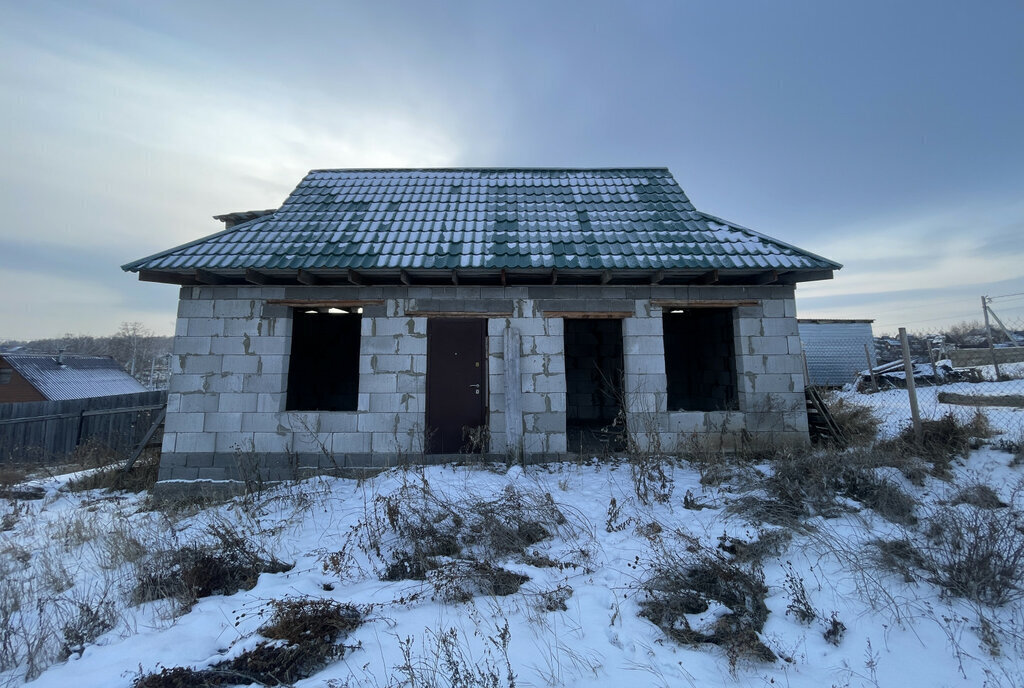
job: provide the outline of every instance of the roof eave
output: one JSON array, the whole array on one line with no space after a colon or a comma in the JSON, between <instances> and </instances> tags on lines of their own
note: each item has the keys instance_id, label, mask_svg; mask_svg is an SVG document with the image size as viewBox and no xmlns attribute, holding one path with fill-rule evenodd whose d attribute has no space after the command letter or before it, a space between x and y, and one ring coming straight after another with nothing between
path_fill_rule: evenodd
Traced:
<instances>
[{"instance_id":1,"label":"roof eave","mask_svg":"<svg viewBox=\"0 0 1024 688\"><path fill-rule=\"evenodd\" d=\"M792 285L796 283L832 279L834 269L740 269L736 270L654 269L554 269L550 268L508 269L489 268L485 269L365 269L256 270L252 269L213 270L138 270L140 281L188 286L304 286L433 285L497 285L501 286L558 283L608 285L767 285Z\"/></svg>"}]
</instances>

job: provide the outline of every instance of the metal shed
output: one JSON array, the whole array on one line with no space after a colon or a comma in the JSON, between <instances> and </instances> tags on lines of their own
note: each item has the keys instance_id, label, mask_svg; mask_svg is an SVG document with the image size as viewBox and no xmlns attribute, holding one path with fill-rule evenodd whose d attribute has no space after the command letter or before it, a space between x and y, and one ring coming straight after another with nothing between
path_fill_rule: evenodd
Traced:
<instances>
[{"instance_id":1,"label":"metal shed","mask_svg":"<svg viewBox=\"0 0 1024 688\"><path fill-rule=\"evenodd\" d=\"M826 387L839 387L855 380L859 372L868 369L868 355L872 366L876 365L872 327L873 320L843 319L798 319L798 326L811 384Z\"/></svg>"}]
</instances>

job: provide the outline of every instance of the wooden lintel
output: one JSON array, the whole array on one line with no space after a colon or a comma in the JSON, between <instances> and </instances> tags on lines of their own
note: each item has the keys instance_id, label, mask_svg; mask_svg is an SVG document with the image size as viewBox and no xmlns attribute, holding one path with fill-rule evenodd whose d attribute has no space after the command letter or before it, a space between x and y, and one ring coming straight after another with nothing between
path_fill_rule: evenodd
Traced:
<instances>
[{"instance_id":1,"label":"wooden lintel","mask_svg":"<svg viewBox=\"0 0 1024 688\"><path fill-rule=\"evenodd\" d=\"M422 309L405 309L405 314L409 316L435 318L505 318L513 316L513 311L494 311L490 312L468 311L443 311Z\"/></svg>"},{"instance_id":2,"label":"wooden lintel","mask_svg":"<svg viewBox=\"0 0 1024 688\"><path fill-rule=\"evenodd\" d=\"M452 270L451 276L451 280L454 286L455 285L459 285L459 276L457 270Z\"/></svg>"},{"instance_id":3,"label":"wooden lintel","mask_svg":"<svg viewBox=\"0 0 1024 688\"><path fill-rule=\"evenodd\" d=\"M727 308L759 305L760 301L756 299L737 300L733 299L709 300L675 300L651 299L651 305L655 307L659 307L666 310L680 310L692 308Z\"/></svg>"},{"instance_id":4,"label":"wooden lintel","mask_svg":"<svg viewBox=\"0 0 1024 688\"><path fill-rule=\"evenodd\" d=\"M412 279L410 275L407 271L403 269L404 270L400 270L400 279L401 283L408 286L412 284Z\"/></svg>"},{"instance_id":5,"label":"wooden lintel","mask_svg":"<svg viewBox=\"0 0 1024 688\"><path fill-rule=\"evenodd\" d=\"M259 285L266 285L270 283L270 277L266 274L253 269L247 269L245 273L245 280L249 283Z\"/></svg>"},{"instance_id":6,"label":"wooden lintel","mask_svg":"<svg viewBox=\"0 0 1024 688\"><path fill-rule=\"evenodd\" d=\"M173 284L185 286L190 286L198 284L197 280L192 275L177 273L169 273L158 271L140 270L137 278L141 281L160 283Z\"/></svg>"},{"instance_id":7,"label":"wooden lintel","mask_svg":"<svg viewBox=\"0 0 1024 688\"><path fill-rule=\"evenodd\" d=\"M719 280L719 274L717 269L703 273L693 281L698 284L716 284Z\"/></svg>"},{"instance_id":8,"label":"wooden lintel","mask_svg":"<svg viewBox=\"0 0 1024 688\"><path fill-rule=\"evenodd\" d=\"M600 276L600 284L603 285L608 284L612 278L612 274L610 270L603 270Z\"/></svg>"},{"instance_id":9,"label":"wooden lintel","mask_svg":"<svg viewBox=\"0 0 1024 688\"><path fill-rule=\"evenodd\" d=\"M267 303L271 305L280 305L298 308L353 308L374 305L383 305L386 301L379 299L341 300L282 299L268 299Z\"/></svg>"},{"instance_id":10,"label":"wooden lintel","mask_svg":"<svg viewBox=\"0 0 1024 688\"><path fill-rule=\"evenodd\" d=\"M203 284L212 285L221 285L233 282L230 278L202 269L195 269L194 274L196 281Z\"/></svg>"},{"instance_id":11,"label":"wooden lintel","mask_svg":"<svg viewBox=\"0 0 1024 688\"><path fill-rule=\"evenodd\" d=\"M368 280L362 275L354 270L348 269L346 274L347 280L351 283L359 286L363 286L368 284Z\"/></svg>"},{"instance_id":12,"label":"wooden lintel","mask_svg":"<svg viewBox=\"0 0 1024 688\"><path fill-rule=\"evenodd\" d=\"M778 279L778 274L776 270L771 270L758 274L755 278L754 282L759 285L775 283Z\"/></svg>"},{"instance_id":13,"label":"wooden lintel","mask_svg":"<svg viewBox=\"0 0 1024 688\"><path fill-rule=\"evenodd\" d=\"M321 284L322 280L316 275L303 269L299 269L297 273L296 278L299 283L311 286Z\"/></svg>"},{"instance_id":14,"label":"wooden lintel","mask_svg":"<svg viewBox=\"0 0 1024 688\"><path fill-rule=\"evenodd\" d=\"M665 272L663 270L659 270L652 274L650 279L650 283L654 285L658 284L664 280L665 276Z\"/></svg>"},{"instance_id":15,"label":"wooden lintel","mask_svg":"<svg viewBox=\"0 0 1024 688\"><path fill-rule=\"evenodd\" d=\"M550 277L551 285L553 285L557 284L557 270L554 268L551 269Z\"/></svg>"},{"instance_id":16,"label":"wooden lintel","mask_svg":"<svg viewBox=\"0 0 1024 688\"><path fill-rule=\"evenodd\" d=\"M621 319L633 317L635 313L631 311L543 311L542 316L546 318L587 319Z\"/></svg>"}]
</instances>

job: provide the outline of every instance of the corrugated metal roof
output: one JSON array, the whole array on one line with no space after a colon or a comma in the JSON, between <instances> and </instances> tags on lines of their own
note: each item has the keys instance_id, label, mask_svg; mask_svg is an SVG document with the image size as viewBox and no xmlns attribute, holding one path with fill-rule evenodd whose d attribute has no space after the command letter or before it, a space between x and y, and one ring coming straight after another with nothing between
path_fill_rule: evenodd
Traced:
<instances>
[{"instance_id":1,"label":"corrugated metal roof","mask_svg":"<svg viewBox=\"0 0 1024 688\"><path fill-rule=\"evenodd\" d=\"M149 391L128 374L117 361L107 356L63 355L60 364L56 355L22 354L5 353L0 356L49 400L62 400L109 396Z\"/></svg>"},{"instance_id":2,"label":"corrugated metal roof","mask_svg":"<svg viewBox=\"0 0 1024 688\"><path fill-rule=\"evenodd\" d=\"M815 271L839 269L839 264L695 209L670 172L663 168L618 169L380 169L311 171L276 212L249 220L221 232L122 266L127 271L187 272L198 269L221 273L249 269L268 271L295 270L526 270L530 269L646 271L655 270L744 270Z\"/></svg>"}]
</instances>

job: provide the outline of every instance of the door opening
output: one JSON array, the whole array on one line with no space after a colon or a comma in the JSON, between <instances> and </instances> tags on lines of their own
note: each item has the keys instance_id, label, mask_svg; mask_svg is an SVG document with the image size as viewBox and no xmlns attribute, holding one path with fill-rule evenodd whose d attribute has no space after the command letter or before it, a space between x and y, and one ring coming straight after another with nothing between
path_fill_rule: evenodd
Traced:
<instances>
[{"instance_id":1,"label":"door opening","mask_svg":"<svg viewBox=\"0 0 1024 688\"><path fill-rule=\"evenodd\" d=\"M584 453L603 453L625 450L625 423L622 414L623 392L623 345L621 319L565 319L564 326L567 396L567 447L569 451Z\"/></svg>"}]
</instances>

